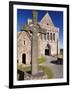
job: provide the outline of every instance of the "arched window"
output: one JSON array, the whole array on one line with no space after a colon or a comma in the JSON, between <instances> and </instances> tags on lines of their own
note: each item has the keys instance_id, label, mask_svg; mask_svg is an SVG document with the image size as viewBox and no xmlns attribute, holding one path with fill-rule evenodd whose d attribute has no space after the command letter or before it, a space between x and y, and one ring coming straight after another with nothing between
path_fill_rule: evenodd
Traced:
<instances>
[{"instance_id":1,"label":"arched window","mask_svg":"<svg viewBox=\"0 0 71 90\"><path fill-rule=\"evenodd\" d=\"M46 34L44 34L44 38L46 41Z\"/></svg>"},{"instance_id":2,"label":"arched window","mask_svg":"<svg viewBox=\"0 0 71 90\"><path fill-rule=\"evenodd\" d=\"M53 40L55 40L55 33L53 33Z\"/></svg>"},{"instance_id":3,"label":"arched window","mask_svg":"<svg viewBox=\"0 0 71 90\"><path fill-rule=\"evenodd\" d=\"M25 44L25 39L24 41L24 46Z\"/></svg>"},{"instance_id":4,"label":"arched window","mask_svg":"<svg viewBox=\"0 0 71 90\"><path fill-rule=\"evenodd\" d=\"M49 31L47 34L47 40L49 40Z\"/></svg>"},{"instance_id":5,"label":"arched window","mask_svg":"<svg viewBox=\"0 0 71 90\"><path fill-rule=\"evenodd\" d=\"M50 40L52 40L52 33L50 33Z\"/></svg>"}]
</instances>

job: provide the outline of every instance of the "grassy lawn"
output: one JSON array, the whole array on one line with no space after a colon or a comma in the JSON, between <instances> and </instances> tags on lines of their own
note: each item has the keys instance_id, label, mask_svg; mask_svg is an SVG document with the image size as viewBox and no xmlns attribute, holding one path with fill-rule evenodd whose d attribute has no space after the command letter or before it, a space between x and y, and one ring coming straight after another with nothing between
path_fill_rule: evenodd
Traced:
<instances>
[{"instance_id":1,"label":"grassy lawn","mask_svg":"<svg viewBox=\"0 0 71 90\"><path fill-rule=\"evenodd\" d=\"M46 59L45 60L45 56L41 55L37 60L38 64L44 63Z\"/></svg>"},{"instance_id":2,"label":"grassy lawn","mask_svg":"<svg viewBox=\"0 0 71 90\"><path fill-rule=\"evenodd\" d=\"M17 69L23 72L30 71L31 71L31 67L29 66L22 67L21 65L19 66L18 64Z\"/></svg>"},{"instance_id":3,"label":"grassy lawn","mask_svg":"<svg viewBox=\"0 0 71 90\"><path fill-rule=\"evenodd\" d=\"M38 68L40 70L41 70L46 74L47 74L48 79L52 79L53 78L53 74L51 69L48 67L43 66L39 65ZM31 71L31 66L23 67L23 68L20 66L18 66L17 69L23 72Z\"/></svg>"},{"instance_id":4,"label":"grassy lawn","mask_svg":"<svg viewBox=\"0 0 71 90\"><path fill-rule=\"evenodd\" d=\"M46 74L47 74L48 79L52 79L53 78L53 74L51 69L48 67L43 66L39 65L39 70L41 70Z\"/></svg>"},{"instance_id":5,"label":"grassy lawn","mask_svg":"<svg viewBox=\"0 0 71 90\"><path fill-rule=\"evenodd\" d=\"M42 70L46 75L47 73L48 79L49 79L53 78L53 74L51 69L48 67L42 66L44 65L40 66L42 65L38 65L39 70ZM38 64L40 64L44 63L46 59L45 56L41 55L42 56L37 59L38 60Z\"/></svg>"},{"instance_id":6,"label":"grassy lawn","mask_svg":"<svg viewBox=\"0 0 71 90\"><path fill-rule=\"evenodd\" d=\"M48 79L52 79L53 78L53 74L51 69L49 67L43 66L44 61L45 63L46 58L42 55L37 59L38 64L38 68L39 72L41 69L44 73L45 74L47 75ZM17 69L23 72L27 72L32 70L31 67L32 66L23 65L19 65L21 66L17 65ZM41 63L42 65L40 65Z\"/></svg>"}]
</instances>

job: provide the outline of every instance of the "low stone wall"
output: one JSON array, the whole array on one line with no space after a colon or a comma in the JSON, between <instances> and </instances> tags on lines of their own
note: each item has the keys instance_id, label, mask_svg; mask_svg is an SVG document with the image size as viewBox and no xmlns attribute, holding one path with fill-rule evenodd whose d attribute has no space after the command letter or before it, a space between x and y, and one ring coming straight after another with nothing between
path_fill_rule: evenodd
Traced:
<instances>
[{"instance_id":1,"label":"low stone wall","mask_svg":"<svg viewBox=\"0 0 71 90\"><path fill-rule=\"evenodd\" d=\"M47 79L47 75L46 75L42 72L38 72L37 74L33 75L26 73L24 73L24 80L36 80Z\"/></svg>"}]
</instances>

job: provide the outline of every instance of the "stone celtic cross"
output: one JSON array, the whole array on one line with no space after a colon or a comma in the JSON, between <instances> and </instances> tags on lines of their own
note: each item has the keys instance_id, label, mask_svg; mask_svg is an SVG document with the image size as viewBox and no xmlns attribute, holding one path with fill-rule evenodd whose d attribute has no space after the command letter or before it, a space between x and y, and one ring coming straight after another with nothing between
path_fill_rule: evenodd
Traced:
<instances>
[{"instance_id":1,"label":"stone celtic cross","mask_svg":"<svg viewBox=\"0 0 71 90\"><path fill-rule=\"evenodd\" d=\"M37 34L38 36L38 31L37 18L38 14L37 16L38 12L35 10L33 10L32 13L32 24L33 24L31 28L29 27L31 26L27 25L26 26L22 28L22 31L26 30L29 35L31 38L31 53L32 55L31 54L32 67L32 75L39 73L38 72L38 65L37 61L38 55L38 38ZM29 34L31 30L32 34L32 35Z\"/></svg>"}]
</instances>

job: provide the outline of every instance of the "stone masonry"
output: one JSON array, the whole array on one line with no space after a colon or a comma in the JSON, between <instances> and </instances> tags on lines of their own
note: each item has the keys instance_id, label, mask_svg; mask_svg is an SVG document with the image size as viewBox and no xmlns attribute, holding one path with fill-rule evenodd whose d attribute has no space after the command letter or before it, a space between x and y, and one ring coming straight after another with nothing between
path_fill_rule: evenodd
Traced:
<instances>
[{"instance_id":1,"label":"stone masonry","mask_svg":"<svg viewBox=\"0 0 71 90\"><path fill-rule=\"evenodd\" d=\"M43 55L43 56L48 55L53 55L51 56L57 55L57 50L58 52L59 53L60 53L59 48L59 46L57 46L58 44L57 40L59 40L59 28L54 26L53 22L52 22L51 18L48 13L48 11L46 14L38 24L39 28L40 28L38 34L37 32L38 40L38 55L39 57ZM25 30L23 31L17 32L17 59L19 64L23 64L21 63L26 64L28 64L26 65L31 64L31 58L32 56L31 51L32 53L31 47L31 43L32 43L28 32ZM29 25L30 21L32 22L32 20L28 20L29 21L28 23ZM23 62L23 58L25 58L25 62ZM32 25L33 24L30 24L30 28ZM30 35L32 35L31 32Z\"/></svg>"}]
</instances>

